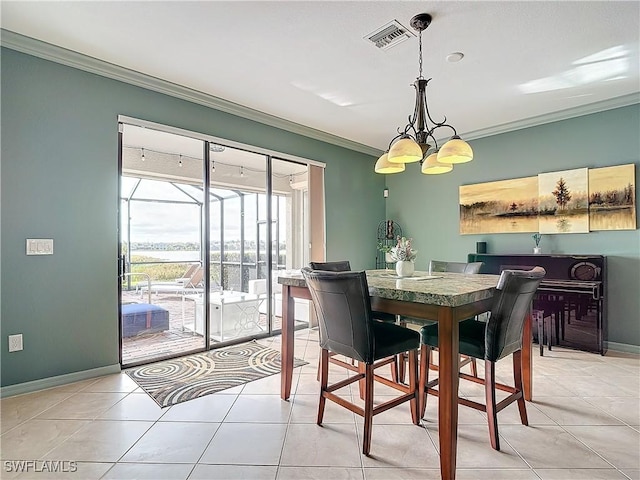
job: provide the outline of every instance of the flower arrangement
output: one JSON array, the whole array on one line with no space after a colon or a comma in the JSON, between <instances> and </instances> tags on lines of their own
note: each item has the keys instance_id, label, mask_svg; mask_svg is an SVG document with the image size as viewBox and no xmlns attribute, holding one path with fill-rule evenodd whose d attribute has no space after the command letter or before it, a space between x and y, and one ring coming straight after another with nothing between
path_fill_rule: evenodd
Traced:
<instances>
[{"instance_id":1,"label":"flower arrangement","mask_svg":"<svg viewBox=\"0 0 640 480\"><path fill-rule=\"evenodd\" d=\"M414 261L417 255L417 251L412 248L412 239L398 236L396 245L390 251L391 258L395 261Z\"/></svg>"},{"instance_id":2,"label":"flower arrangement","mask_svg":"<svg viewBox=\"0 0 640 480\"><path fill-rule=\"evenodd\" d=\"M536 233L532 235L533 240L534 239L536 247L539 247L539 244L541 240L542 234L538 233Z\"/></svg>"}]
</instances>

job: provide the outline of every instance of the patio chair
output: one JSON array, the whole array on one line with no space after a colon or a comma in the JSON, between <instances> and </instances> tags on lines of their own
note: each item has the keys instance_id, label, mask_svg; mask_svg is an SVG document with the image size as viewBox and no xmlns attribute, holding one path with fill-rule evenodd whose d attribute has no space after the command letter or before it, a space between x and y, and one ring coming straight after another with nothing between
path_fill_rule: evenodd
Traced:
<instances>
[{"instance_id":1,"label":"patio chair","mask_svg":"<svg viewBox=\"0 0 640 480\"><path fill-rule=\"evenodd\" d=\"M198 263L194 263L189 266L182 276L176 279L175 282L183 285L189 281L194 274L199 267L200 269L200 264Z\"/></svg>"},{"instance_id":2,"label":"patio chair","mask_svg":"<svg viewBox=\"0 0 640 480\"><path fill-rule=\"evenodd\" d=\"M171 293L177 295L193 293L201 293L203 290L204 270L202 266L198 265L193 273L187 280L179 282L178 281L170 282L152 282L150 286L142 285L139 290L141 295L147 291L157 294L162 293Z\"/></svg>"}]
</instances>

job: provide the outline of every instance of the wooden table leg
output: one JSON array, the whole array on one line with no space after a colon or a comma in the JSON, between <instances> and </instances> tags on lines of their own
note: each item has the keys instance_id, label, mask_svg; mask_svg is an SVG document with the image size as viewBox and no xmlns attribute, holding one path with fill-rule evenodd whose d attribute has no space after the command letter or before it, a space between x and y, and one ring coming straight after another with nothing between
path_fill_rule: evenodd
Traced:
<instances>
[{"instance_id":1,"label":"wooden table leg","mask_svg":"<svg viewBox=\"0 0 640 480\"><path fill-rule=\"evenodd\" d=\"M456 468L458 408L459 332L458 324L454 322L451 307L440 307L438 319L439 350L438 354L439 370L439 433L440 455L441 478L445 480L455 480Z\"/></svg>"},{"instance_id":2,"label":"wooden table leg","mask_svg":"<svg viewBox=\"0 0 640 480\"><path fill-rule=\"evenodd\" d=\"M281 399L286 400L289 398L291 390L294 359L294 300L291 294L289 285L282 285L282 331L281 354Z\"/></svg>"},{"instance_id":3,"label":"wooden table leg","mask_svg":"<svg viewBox=\"0 0 640 480\"><path fill-rule=\"evenodd\" d=\"M530 401L532 400L532 317L531 312L525 318L523 333L521 362L522 366L523 387L525 400ZM543 342L540 338L538 341Z\"/></svg>"}]
</instances>

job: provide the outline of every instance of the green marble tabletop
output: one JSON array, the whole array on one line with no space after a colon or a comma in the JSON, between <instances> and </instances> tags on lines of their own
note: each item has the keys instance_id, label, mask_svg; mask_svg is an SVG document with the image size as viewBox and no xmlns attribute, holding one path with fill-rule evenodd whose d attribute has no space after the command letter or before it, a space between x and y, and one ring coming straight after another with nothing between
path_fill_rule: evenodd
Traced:
<instances>
[{"instance_id":1,"label":"green marble tabletop","mask_svg":"<svg viewBox=\"0 0 640 480\"><path fill-rule=\"evenodd\" d=\"M411 277L399 278L394 270L368 270L367 273L370 295L377 297L419 303L455 307L492 297L500 275L474 274L465 274L438 272L431 275L424 271L416 271ZM278 283L283 285L305 287L306 283L300 271L278 272Z\"/></svg>"}]
</instances>

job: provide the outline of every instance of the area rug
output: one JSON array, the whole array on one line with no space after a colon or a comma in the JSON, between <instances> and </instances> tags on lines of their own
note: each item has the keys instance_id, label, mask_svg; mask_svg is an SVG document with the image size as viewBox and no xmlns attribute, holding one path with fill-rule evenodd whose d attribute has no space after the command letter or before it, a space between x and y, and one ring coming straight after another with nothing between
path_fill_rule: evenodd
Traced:
<instances>
[{"instance_id":1,"label":"area rug","mask_svg":"<svg viewBox=\"0 0 640 480\"><path fill-rule=\"evenodd\" d=\"M127 370L126 373L162 408L214 393L281 372L280 351L252 342L212 350L206 352L150 364ZM295 368L309 363L296 358L293 363Z\"/></svg>"}]
</instances>

